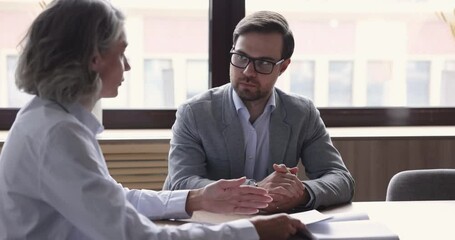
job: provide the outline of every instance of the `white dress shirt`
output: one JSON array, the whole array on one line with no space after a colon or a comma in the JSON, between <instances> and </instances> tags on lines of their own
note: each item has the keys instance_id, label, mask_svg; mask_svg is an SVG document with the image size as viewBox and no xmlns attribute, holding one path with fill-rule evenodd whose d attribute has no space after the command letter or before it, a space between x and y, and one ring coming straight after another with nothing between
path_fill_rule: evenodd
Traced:
<instances>
[{"instance_id":1,"label":"white dress shirt","mask_svg":"<svg viewBox=\"0 0 455 240\"><path fill-rule=\"evenodd\" d=\"M255 182L263 180L267 175L267 170L270 159L270 153L269 155L270 147L269 140L270 136L269 132L270 124L270 118L273 111L276 107L275 95L275 91L273 91L267 102L263 113L257 118L255 122L251 124L249 120L250 116L248 110L236 92L233 89L232 94L234 105L238 113L244 136L245 158L245 176L249 179L253 179ZM309 202L304 207L306 208L312 205L314 198L312 191L307 191L310 198Z\"/></svg>"},{"instance_id":2,"label":"white dress shirt","mask_svg":"<svg viewBox=\"0 0 455 240\"><path fill-rule=\"evenodd\" d=\"M211 239L259 239L257 233L250 221L240 220L224 224L212 226L193 224L187 224L177 227L159 227L148 219L188 218L185 208L188 191L167 191L157 192L149 190L132 190L124 188L110 176L96 136L103 128L93 115L78 104L65 106L35 97L19 112L15 122L10 130L0 156L0 239L75 239L79 240L88 239Z\"/></svg>"},{"instance_id":3,"label":"white dress shirt","mask_svg":"<svg viewBox=\"0 0 455 240\"><path fill-rule=\"evenodd\" d=\"M270 155L269 150L269 132L270 118L271 114L276 107L275 100L275 92L273 91L267 102L263 112L253 123L250 123L250 114L247 108L236 92L232 91L234 105L238 113L244 136L245 156L245 176L250 179L254 179L259 181L267 177L267 167L268 169Z\"/></svg>"}]
</instances>

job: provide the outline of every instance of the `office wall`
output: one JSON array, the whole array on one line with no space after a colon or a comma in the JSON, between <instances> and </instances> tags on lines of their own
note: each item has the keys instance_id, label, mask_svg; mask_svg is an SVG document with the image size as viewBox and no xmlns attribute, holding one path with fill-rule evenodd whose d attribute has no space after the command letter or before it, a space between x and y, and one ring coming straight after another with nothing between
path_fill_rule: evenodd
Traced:
<instances>
[{"instance_id":1,"label":"office wall","mask_svg":"<svg viewBox=\"0 0 455 240\"><path fill-rule=\"evenodd\" d=\"M385 196L388 183L391 177L397 172L409 169L450 168L455 168L455 137L410 137L406 138L346 138L334 139L334 144L341 153L346 165L353 175L356 181L356 186L355 201L370 201L385 200Z\"/></svg>"},{"instance_id":2,"label":"office wall","mask_svg":"<svg viewBox=\"0 0 455 240\"><path fill-rule=\"evenodd\" d=\"M356 190L354 201L380 201L385 200L386 188L391 177L396 173L403 170L412 169L437 168L455 168L455 136L453 137L427 137L359 138L334 138L333 142L342 155L346 165L353 175L356 181ZM161 189L163 183L167 173L167 164L169 145L169 140L99 140L104 152L108 167L113 177L126 187L133 188ZM3 143L0 142L0 150Z\"/></svg>"}]
</instances>

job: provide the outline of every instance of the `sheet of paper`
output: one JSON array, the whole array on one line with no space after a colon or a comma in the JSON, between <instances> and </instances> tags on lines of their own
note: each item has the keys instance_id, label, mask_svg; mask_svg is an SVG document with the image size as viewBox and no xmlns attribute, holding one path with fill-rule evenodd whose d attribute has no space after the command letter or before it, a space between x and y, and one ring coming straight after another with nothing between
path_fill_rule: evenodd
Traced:
<instances>
[{"instance_id":1,"label":"sheet of paper","mask_svg":"<svg viewBox=\"0 0 455 240\"><path fill-rule=\"evenodd\" d=\"M367 220L353 220L355 221L327 222L320 222L307 226L308 231L313 235L313 239L322 240L363 240L367 239L382 240L397 240L399 239L398 235L391 231L388 227L381 223L375 221Z\"/></svg>"},{"instance_id":2,"label":"sheet of paper","mask_svg":"<svg viewBox=\"0 0 455 240\"><path fill-rule=\"evenodd\" d=\"M331 218L331 216L323 214L320 212L316 210L312 210L308 211L290 214L291 217L298 219L306 225L326 220Z\"/></svg>"},{"instance_id":3,"label":"sheet of paper","mask_svg":"<svg viewBox=\"0 0 455 240\"><path fill-rule=\"evenodd\" d=\"M330 214L328 215L332 217L328 221L332 222L339 221L344 221L363 220L368 220L369 218L368 214L363 212L348 212L344 213L340 213Z\"/></svg>"}]
</instances>

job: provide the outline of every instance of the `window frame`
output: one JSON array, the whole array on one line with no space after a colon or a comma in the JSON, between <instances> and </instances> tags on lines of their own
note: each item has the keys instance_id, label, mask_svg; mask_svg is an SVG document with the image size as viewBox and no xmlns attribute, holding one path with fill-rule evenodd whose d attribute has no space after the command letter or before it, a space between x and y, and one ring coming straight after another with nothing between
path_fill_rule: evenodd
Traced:
<instances>
[{"instance_id":1,"label":"window frame","mask_svg":"<svg viewBox=\"0 0 455 240\"><path fill-rule=\"evenodd\" d=\"M377 126L450 126L455 125L455 108L447 107L427 107L423 108L401 107L387 107L373 108L359 107L339 108L321 107L319 109L322 117L327 127L354 127ZM220 86L229 82L229 54L232 44L232 33L236 25L245 15L245 0L209 0L209 88ZM170 129L175 120L176 109L157 110L149 109L105 109L103 112L103 124L106 129ZM2 108L0 111L0 130L9 130L13 122L18 111L16 108Z\"/></svg>"}]
</instances>

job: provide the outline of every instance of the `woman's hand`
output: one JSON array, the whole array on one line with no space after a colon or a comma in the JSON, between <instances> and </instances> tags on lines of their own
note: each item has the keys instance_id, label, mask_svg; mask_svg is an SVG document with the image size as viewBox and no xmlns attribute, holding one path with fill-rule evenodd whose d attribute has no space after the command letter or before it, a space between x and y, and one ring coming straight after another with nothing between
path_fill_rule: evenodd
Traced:
<instances>
[{"instance_id":1,"label":"woman's hand","mask_svg":"<svg viewBox=\"0 0 455 240\"><path fill-rule=\"evenodd\" d=\"M255 214L261 209L266 208L272 199L268 194L267 190L257 187L246 185L242 185L247 178L243 177L237 179L227 180L221 179L200 189L195 190L191 190L187 199L187 204L186 208L188 213L198 210L203 210L211 212L220 213L247 214Z\"/></svg>"}]
</instances>

